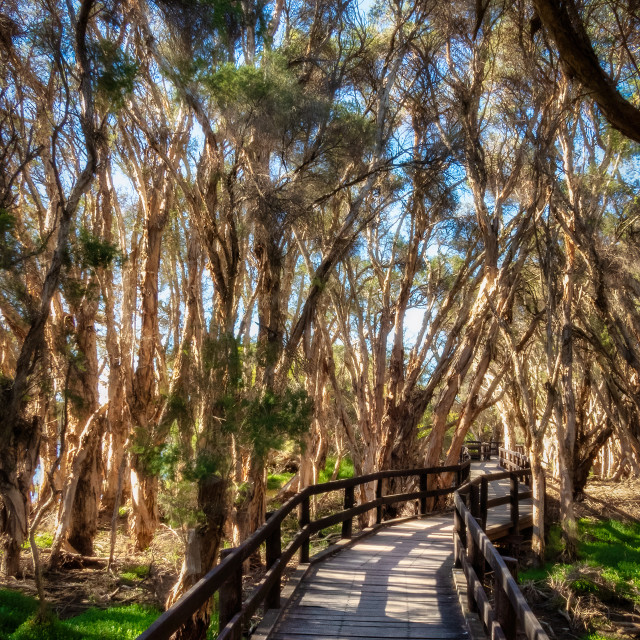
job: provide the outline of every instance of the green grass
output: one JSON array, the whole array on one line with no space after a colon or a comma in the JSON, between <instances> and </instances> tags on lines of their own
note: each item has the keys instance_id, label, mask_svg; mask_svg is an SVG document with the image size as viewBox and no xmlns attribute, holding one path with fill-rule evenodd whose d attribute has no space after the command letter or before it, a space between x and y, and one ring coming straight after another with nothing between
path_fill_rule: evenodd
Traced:
<instances>
[{"instance_id":1,"label":"green grass","mask_svg":"<svg viewBox=\"0 0 640 640\"><path fill-rule=\"evenodd\" d=\"M538 581L545 580L549 582L569 580L571 589L578 594L594 593L605 601L615 597L640 603L640 523L626 523L614 520L594 521L582 518L578 523L578 560L587 570L579 571L576 566L554 562L562 550L561 531L558 525L551 528L546 555L547 561L543 567L522 571L520 575L521 581L531 580Z\"/></svg>"},{"instance_id":2,"label":"green grass","mask_svg":"<svg viewBox=\"0 0 640 640\"><path fill-rule=\"evenodd\" d=\"M287 472L269 474L267 478L267 491L277 491L289 481L295 474ZM319 471L317 483L324 483L330 481L333 473L336 461L336 456L329 456L326 461L325 468ZM341 461L338 474L337 479L342 479L354 477L354 465L349 457L344 457Z\"/></svg>"},{"instance_id":3,"label":"green grass","mask_svg":"<svg viewBox=\"0 0 640 640\"><path fill-rule=\"evenodd\" d=\"M329 456L327 459L324 469L319 472L318 483L322 483L330 481L333 473L336 461L336 456ZM354 475L354 465L350 458L344 457L341 461L337 478L338 479L352 478Z\"/></svg>"},{"instance_id":4,"label":"green grass","mask_svg":"<svg viewBox=\"0 0 640 640\"><path fill-rule=\"evenodd\" d=\"M4 589L0 591L0 640L7 640L12 633L28 618L36 612L38 605L36 600L14 591Z\"/></svg>"},{"instance_id":5,"label":"green grass","mask_svg":"<svg viewBox=\"0 0 640 640\"><path fill-rule=\"evenodd\" d=\"M48 532L43 532L43 533L35 535L36 546L40 548L51 548L53 541L53 535ZM22 545L22 549L29 549L30 545L29 540L25 540Z\"/></svg>"},{"instance_id":6,"label":"green grass","mask_svg":"<svg viewBox=\"0 0 640 640\"><path fill-rule=\"evenodd\" d=\"M267 491L276 491L282 488L295 474L288 472L269 474L267 478Z\"/></svg>"},{"instance_id":7,"label":"green grass","mask_svg":"<svg viewBox=\"0 0 640 640\"><path fill-rule=\"evenodd\" d=\"M69 628L77 630L82 638L113 639L133 640L153 622L161 614L156 608L135 604L126 606L120 607L114 607L104 610L93 608L65 622Z\"/></svg>"},{"instance_id":8,"label":"green grass","mask_svg":"<svg viewBox=\"0 0 640 640\"><path fill-rule=\"evenodd\" d=\"M105 610L93 608L75 617L62 621L53 616L44 624L38 624L33 617L28 618L14 633L9 636L10 640L133 640L155 620L160 613L156 608L135 604L125 606L113 607Z\"/></svg>"},{"instance_id":9,"label":"green grass","mask_svg":"<svg viewBox=\"0 0 640 640\"><path fill-rule=\"evenodd\" d=\"M34 617L38 607L37 600L15 591L4 589L0 591L0 640L133 640L160 615L160 611L152 607L134 604L103 609L92 608L68 620L60 620L53 615L43 624L37 624Z\"/></svg>"},{"instance_id":10,"label":"green grass","mask_svg":"<svg viewBox=\"0 0 640 640\"><path fill-rule=\"evenodd\" d=\"M124 565L120 573L120 577L126 581L133 582L139 581L144 579L148 577L150 567L147 565Z\"/></svg>"},{"instance_id":11,"label":"green grass","mask_svg":"<svg viewBox=\"0 0 640 640\"><path fill-rule=\"evenodd\" d=\"M616 593L640 603L640 523L625 523L614 520L591 522L587 520L579 520L578 527L580 539L579 550L580 557L588 564L594 567L603 567L602 577L613 585Z\"/></svg>"}]
</instances>

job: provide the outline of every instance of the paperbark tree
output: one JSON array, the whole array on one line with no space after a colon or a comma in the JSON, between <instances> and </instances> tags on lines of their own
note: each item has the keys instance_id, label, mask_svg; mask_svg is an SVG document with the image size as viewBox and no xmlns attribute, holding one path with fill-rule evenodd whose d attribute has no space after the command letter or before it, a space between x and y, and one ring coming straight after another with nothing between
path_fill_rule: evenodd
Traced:
<instances>
[{"instance_id":1,"label":"paperbark tree","mask_svg":"<svg viewBox=\"0 0 640 640\"><path fill-rule=\"evenodd\" d=\"M36 465L42 429L37 412L30 403L28 391L39 368L46 324L49 317L51 301L58 287L70 231L83 196L89 189L95 174L98 159L95 141L99 131L94 110L93 66L88 52L90 39L89 32L94 4L92 0L85 0L79 5L77 14L69 15L63 6L49 7L53 12L53 37L49 42L49 70L58 108L57 115L51 114L50 125L51 137L50 141L52 170L56 178L56 200L52 202L50 231L56 238L52 253L47 258L47 265L40 292L40 302L32 317L17 360L13 379L4 389L5 412L1 432L2 449L0 453L0 491L3 501L2 533L4 549L2 564L5 575L14 575L17 571L21 544L26 538L28 523L28 495ZM78 113L75 132L83 143L84 157L78 171L73 170L64 183L62 177L66 170L60 161L62 129L72 120L72 106ZM16 49L9 47L14 82L20 83L31 90L30 100L39 101L37 93L41 89L32 65L34 60L22 59ZM70 74L71 63L64 58L63 42L71 47L74 57L75 75L73 79ZM20 170L20 162L12 168L11 175ZM19 23L22 17L14 12L12 19ZM26 148L23 158L28 160L31 152ZM66 190L64 184L72 185Z\"/></svg>"}]
</instances>

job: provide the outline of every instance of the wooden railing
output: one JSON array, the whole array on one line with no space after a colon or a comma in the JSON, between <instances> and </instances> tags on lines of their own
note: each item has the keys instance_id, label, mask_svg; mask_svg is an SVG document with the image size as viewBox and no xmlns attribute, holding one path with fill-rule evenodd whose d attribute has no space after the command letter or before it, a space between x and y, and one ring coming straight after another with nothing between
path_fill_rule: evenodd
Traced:
<instances>
[{"instance_id":1,"label":"wooden railing","mask_svg":"<svg viewBox=\"0 0 640 640\"><path fill-rule=\"evenodd\" d=\"M549 640L547 635L529 607L508 567L517 564L515 559L502 557L486 535L487 513L490 508L505 504L510 504L511 531L517 535L519 531L519 501L532 497L532 491L519 491L520 479L530 480L531 472L529 468L519 467L504 472L478 477L454 493L454 554L456 566L464 571L467 583L468 606L473 611L477 611L491 640L515 640L519 626L530 640ZM488 486L490 482L506 479L510 479L510 491L508 496L488 500ZM529 465L526 456L500 448L500 457L510 469L519 463ZM488 596L484 586L487 567L493 572L492 601ZM521 458L509 455L514 453Z\"/></svg>"},{"instance_id":2,"label":"wooden railing","mask_svg":"<svg viewBox=\"0 0 640 640\"><path fill-rule=\"evenodd\" d=\"M500 446L498 442L494 441L485 442L477 440L473 441L466 441L465 444L471 458L475 460L490 460L492 456L497 456L499 451Z\"/></svg>"},{"instance_id":3,"label":"wooden railing","mask_svg":"<svg viewBox=\"0 0 640 640\"><path fill-rule=\"evenodd\" d=\"M499 465L509 471L521 469L530 469L530 463L528 458L524 452L524 448L523 445L516 445L517 450L509 450L502 447L499 448Z\"/></svg>"},{"instance_id":4,"label":"wooden railing","mask_svg":"<svg viewBox=\"0 0 640 640\"><path fill-rule=\"evenodd\" d=\"M427 499L451 494L468 481L471 462L467 459L456 465L441 467L379 472L357 477L310 486L291 498L279 509L250 537L235 549L227 550L218 565L207 574L189 591L139 636L138 640L154 640L167 639L186 622L203 605L219 591L219 640L240 640L242 629L262 604L265 609L280 607L281 577L284 569L299 550L299 563L309 562L310 537L324 528L341 523L341 538L352 538L352 518L376 508L376 522L381 523L383 506L418 499L420 514L427 514ZM242 564L266 543L266 574L257 587L242 601ZM343 508L340 512L310 521L310 498L338 490L344 491ZM383 496L384 481L389 479L417 477L419 490ZM298 520L299 528L292 540L282 549L282 521L295 510L299 509ZM375 499L361 504L355 505L355 487L372 482L376 482ZM455 473L455 484L451 488L429 489L429 477L442 473Z\"/></svg>"}]
</instances>

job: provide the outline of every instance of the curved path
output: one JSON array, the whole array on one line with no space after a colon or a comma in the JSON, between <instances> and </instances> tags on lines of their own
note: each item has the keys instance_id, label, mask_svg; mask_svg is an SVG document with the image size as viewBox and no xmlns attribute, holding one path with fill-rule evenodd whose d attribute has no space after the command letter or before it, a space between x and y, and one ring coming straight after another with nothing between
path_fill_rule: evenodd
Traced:
<instances>
[{"instance_id":1,"label":"curved path","mask_svg":"<svg viewBox=\"0 0 640 640\"><path fill-rule=\"evenodd\" d=\"M386 639L467 640L468 635L452 579L453 550L451 513L407 521L381 530L312 568L294 593L269 637L273 640L370 640Z\"/></svg>"},{"instance_id":2,"label":"curved path","mask_svg":"<svg viewBox=\"0 0 640 640\"><path fill-rule=\"evenodd\" d=\"M486 535L493 541L509 535L511 528L510 504L505 504L488 509ZM471 480L482 475L497 473L505 471L499 465L497 460L472 462L470 476ZM521 530L532 526L533 500L530 498L519 502L519 525ZM492 499L508 496L510 491L510 484L508 480L489 482L488 489L488 499ZM527 490L525 486L521 484L520 491Z\"/></svg>"},{"instance_id":3,"label":"curved path","mask_svg":"<svg viewBox=\"0 0 640 640\"><path fill-rule=\"evenodd\" d=\"M405 521L383 529L311 568L293 594L269 636L270 640L382 640L387 639L468 640L469 635L461 611L452 576L453 557L452 514L446 513ZM487 533L495 539L509 534L511 521L508 505L501 505L488 511ZM502 470L495 461L473 463L471 477ZM489 484L489 499L509 495L509 480ZM531 526L531 499L520 503L520 521L522 526Z\"/></svg>"}]
</instances>

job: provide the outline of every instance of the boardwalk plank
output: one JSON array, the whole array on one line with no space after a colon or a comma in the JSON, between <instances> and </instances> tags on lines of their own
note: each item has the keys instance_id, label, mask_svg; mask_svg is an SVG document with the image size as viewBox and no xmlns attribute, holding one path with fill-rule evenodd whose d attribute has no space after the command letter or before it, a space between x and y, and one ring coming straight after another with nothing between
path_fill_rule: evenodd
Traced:
<instances>
[{"instance_id":1,"label":"boardwalk plank","mask_svg":"<svg viewBox=\"0 0 640 640\"><path fill-rule=\"evenodd\" d=\"M368 639L467 640L467 634L451 578L452 554L452 518L448 514L406 522L381 531L313 568L295 593L271 636L272 640L364 640Z\"/></svg>"},{"instance_id":2,"label":"boardwalk plank","mask_svg":"<svg viewBox=\"0 0 640 640\"><path fill-rule=\"evenodd\" d=\"M450 513L414 520L383 529L313 568L298 587L270 636L270 640L468 640L468 635L452 583L452 518ZM509 505L502 505L489 510L488 528L494 532L506 531L510 524ZM489 484L489 499L509 495L509 482ZM495 462L484 462L473 465L471 477L500 470ZM531 500L520 502L521 523L531 516Z\"/></svg>"}]
</instances>

